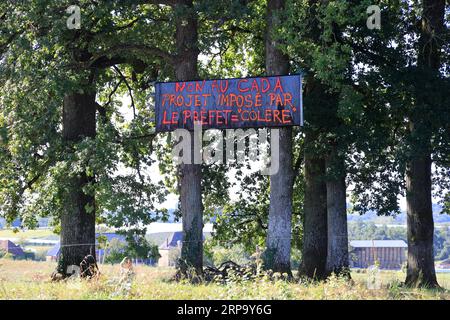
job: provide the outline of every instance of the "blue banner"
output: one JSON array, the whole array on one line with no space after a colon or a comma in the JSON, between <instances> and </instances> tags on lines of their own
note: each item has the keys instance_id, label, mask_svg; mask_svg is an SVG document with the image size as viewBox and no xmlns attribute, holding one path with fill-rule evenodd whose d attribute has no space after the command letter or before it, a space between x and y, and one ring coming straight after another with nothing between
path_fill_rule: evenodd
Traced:
<instances>
[{"instance_id":1,"label":"blue banner","mask_svg":"<svg viewBox=\"0 0 450 320\"><path fill-rule=\"evenodd\" d=\"M175 82L161 82L155 84L156 96L155 110L156 116L156 132L172 131L178 128L193 130L194 122L202 125L204 129L215 128L219 129L240 128L277 127L299 125L303 125L303 108L301 92L302 80L301 75L245 78Z\"/></svg>"}]
</instances>

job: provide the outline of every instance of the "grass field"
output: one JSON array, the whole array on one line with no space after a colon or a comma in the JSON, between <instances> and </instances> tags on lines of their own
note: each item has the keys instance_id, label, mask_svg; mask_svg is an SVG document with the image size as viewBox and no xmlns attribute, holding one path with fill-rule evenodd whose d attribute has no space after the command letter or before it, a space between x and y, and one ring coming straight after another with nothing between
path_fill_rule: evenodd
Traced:
<instances>
[{"instance_id":1,"label":"grass field","mask_svg":"<svg viewBox=\"0 0 450 320\"><path fill-rule=\"evenodd\" d=\"M14 229L4 229L0 230L0 238L24 238L22 239L35 238L53 240L58 240L59 236L55 234L49 229L22 230L18 229L17 232L14 232Z\"/></svg>"},{"instance_id":2,"label":"grass field","mask_svg":"<svg viewBox=\"0 0 450 320\"><path fill-rule=\"evenodd\" d=\"M50 281L49 276L55 267L55 263L26 261L16 261L0 259L0 299L450 299L450 274L438 274L440 284L447 289L443 291L430 290L404 289L399 285L404 276L402 272L384 272L379 273L380 289L369 289L366 285L368 274L360 273L352 273L354 281L350 282L343 279L332 279L324 283L315 284L307 283L289 283L282 281L255 280L240 282L231 282L226 285L216 284L207 284L193 285L186 283L174 283L171 279L175 270L170 268L159 268L143 266L136 267L136 276L130 290L120 291L117 287L117 281L119 274L119 266L104 265L99 267L102 273L100 279L88 281L76 279L55 283Z\"/></svg>"}]
</instances>

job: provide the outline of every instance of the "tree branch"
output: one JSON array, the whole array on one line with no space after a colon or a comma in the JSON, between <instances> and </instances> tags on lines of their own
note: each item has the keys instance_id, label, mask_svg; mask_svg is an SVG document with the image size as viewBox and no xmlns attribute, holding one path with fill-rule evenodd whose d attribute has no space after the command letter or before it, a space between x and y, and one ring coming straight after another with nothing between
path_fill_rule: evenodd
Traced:
<instances>
[{"instance_id":1,"label":"tree branch","mask_svg":"<svg viewBox=\"0 0 450 320\"><path fill-rule=\"evenodd\" d=\"M185 3L187 1L181 0L145 0L143 1L147 4L162 5L174 6L176 5Z\"/></svg>"},{"instance_id":2,"label":"tree branch","mask_svg":"<svg viewBox=\"0 0 450 320\"><path fill-rule=\"evenodd\" d=\"M124 30L131 27L136 24L139 20L139 18L137 18L122 26L118 26L110 30L106 29L103 29L96 32L91 33L91 35L97 36L96 35L107 33L110 32L115 32Z\"/></svg>"},{"instance_id":3,"label":"tree branch","mask_svg":"<svg viewBox=\"0 0 450 320\"><path fill-rule=\"evenodd\" d=\"M119 3L124 4L132 4L137 5L146 4L161 5L174 6L180 4L182 4L186 1L184 0L123 0Z\"/></svg>"},{"instance_id":4,"label":"tree branch","mask_svg":"<svg viewBox=\"0 0 450 320\"><path fill-rule=\"evenodd\" d=\"M7 48L21 32L15 32L14 34L13 32L5 42L0 44L0 57L7 49Z\"/></svg>"},{"instance_id":5,"label":"tree branch","mask_svg":"<svg viewBox=\"0 0 450 320\"><path fill-rule=\"evenodd\" d=\"M175 60L176 56L173 55L165 51L158 48L144 45L134 44L118 44L106 50L96 54L94 54L87 66L92 67L100 59L105 56L112 56L119 55L122 53L128 53L134 51L138 52L157 56L164 59L167 62L172 64Z\"/></svg>"},{"instance_id":6,"label":"tree branch","mask_svg":"<svg viewBox=\"0 0 450 320\"><path fill-rule=\"evenodd\" d=\"M126 78L117 66L115 66L113 67L123 80L125 83L127 87L131 99L131 103L133 110L133 114L135 120L136 117L136 109L132 92L132 89L128 82Z\"/></svg>"},{"instance_id":7,"label":"tree branch","mask_svg":"<svg viewBox=\"0 0 450 320\"><path fill-rule=\"evenodd\" d=\"M112 101L112 97L115 93L116 92L120 85L123 81L123 79L121 78L110 93L108 97L108 101L105 105L101 106L101 108L106 109L107 106L111 104Z\"/></svg>"}]
</instances>

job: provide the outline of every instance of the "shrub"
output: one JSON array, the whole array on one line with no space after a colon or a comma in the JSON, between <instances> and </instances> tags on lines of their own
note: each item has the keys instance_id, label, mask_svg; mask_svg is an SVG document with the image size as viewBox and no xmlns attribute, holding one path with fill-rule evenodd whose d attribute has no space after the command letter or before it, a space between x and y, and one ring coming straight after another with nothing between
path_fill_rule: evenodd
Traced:
<instances>
[{"instance_id":1,"label":"shrub","mask_svg":"<svg viewBox=\"0 0 450 320\"><path fill-rule=\"evenodd\" d=\"M136 258L145 260L156 261L160 257L159 253L158 246L151 243L144 238L136 238L126 243L118 239L113 239L110 241L108 246L104 246L108 248L104 262L110 264L119 263L126 257Z\"/></svg>"},{"instance_id":2,"label":"shrub","mask_svg":"<svg viewBox=\"0 0 450 320\"><path fill-rule=\"evenodd\" d=\"M126 252L122 251L111 251L106 257L104 261L105 263L112 264L120 263L127 255L126 256Z\"/></svg>"},{"instance_id":3,"label":"shrub","mask_svg":"<svg viewBox=\"0 0 450 320\"><path fill-rule=\"evenodd\" d=\"M49 250L44 249L42 250L37 250L34 254L34 260L39 261L45 261L46 259L47 251Z\"/></svg>"},{"instance_id":4,"label":"shrub","mask_svg":"<svg viewBox=\"0 0 450 320\"><path fill-rule=\"evenodd\" d=\"M126 251L126 243L118 239L112 239L109 243L108 247L108 251L104 261L106 263L112 264L116 263L120 263L127 254Z\"/></svg>"},{"instance_id":5,"label":"shrub","mask_svg":"<svg viewBox=\"0 0 450 320\"><path fill-rule=\"evenodd\" d=\"M15 260L15 256L13 254L6 252L5 253L2 258L4 259L11 260Z\"/></svg>"},{"instance_id":6,"label":"shrub","mask_svg":"<svg viewBox=\"0 0 450 320\"><path fill-rule=\"evenodd\" d=\"M212 255L212 261L215 266L217 266L227 261L232 261L240 265L243 265L251 263L251 255L245 251L244 246L240 245L235 245L229 248L217 246L211 249Z\"/></svg>"},{"instance_id":7,"label":"shrub","mask_svg":"<svg viewBox=\"0 0 450 320\"><path fill-rule=\"evenodd\" d=\"M177 247L175 248L171 248L173 249L169 250L169 265L172 266L176 266L178 262L181 257L181 248Z\"/></svg>"}]
</instances>

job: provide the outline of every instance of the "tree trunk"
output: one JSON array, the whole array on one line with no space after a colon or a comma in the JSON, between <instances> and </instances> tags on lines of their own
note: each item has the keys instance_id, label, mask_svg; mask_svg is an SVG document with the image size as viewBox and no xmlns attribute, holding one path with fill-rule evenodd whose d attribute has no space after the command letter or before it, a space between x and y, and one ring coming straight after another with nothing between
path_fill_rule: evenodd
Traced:
<instances>
[{"instance_id":1,"label":"tree trunk","mask_svg":"<svg viewBox=\"0 0 450 320\"><path fill-rule=\"evenodd\" d=\"M203 209L201 189L201 181L202 177L201 164L181 164L180 191L180 201L181 207L184 238L181 253L181 258L180 271L183 276L189 276L189 270L193 269L197 275L201 275L203 266ZM178 19L176 27L176 41L178 57L175 65L176 79L180 81L193 80L198 77L197 70L197 64L199 51L197 41L198 36L197 23L197 18L192 5L192 0L187 0L176 6L183 11L184 16ZM193 133L191 133L192 159L193 162L193 142L194 140Z\"/></svg>"},{"instance_id":2,"label":"tree trunk","mask_svg":"<svg viewBox=\"0 0 450 320\"><path fill-rule=\"evenodd\" d=\"M435 272L433 243L434 225L432 213L431 190L431 160L429 154L419 159L417 158L411 161L407 170L406 184L407 192L407 221L408 255L406 284L409 286L421 286L434 287L438 286Z\"/></svg>"},{"instance_id":3,"label":"tree trunk","mask_svg":"<svg viewBox=\"0 0 450 320\"><path fill-rule=\"evenodd\" d=\"M291 276L290 258L291 250L291 230L292 208L293 179L292 156L292 127L274 129L279 131L279 171L270 177L270 202L265 259L265 267L276 272L287 273ZM287 74L289 70L289 59L277 48L277 44L273 37L273 33L276 26L279 22L276 18L277 11L284 9L285 0L268 0L267 17L266 48L266 71L268 76Z\"/></svg>"},{"instance_id":4,"label":"tree trunk","mask_svg":"<svg viewBox=\"0 0 450 320\"><path fill-rule=\"evenodd\" d=\"M95 258L95 205L93 196L85 194L82 189L92 179L83 172L74 177L68 177L66 181L68 186L67 197L65 198L64 211L61 216L61 253L58 271L67 277L67 272L68 266L74 265L79 266L85 255L92 254ZM63 139L69 143L75 143L80 141L85 137L95 137L96 131L96 113L95 94L86 94L72 93L65 96L63 106Z\"/></svg>"},{"instance_id":5,"label":"tree trunk","mask_svg":"<svg viewBox=\"0 0 450 320\"><path fill-rule=\"evenodd\" d=\"M433 246L434 226L432 211L431 180L431 160L430 139L427 135L427 123L417 110L410 120L410 127L411 137L427 137L417 145L412 146L413 153L412 158L407 166L406 181L408 255L406 285L424 287L438 287L435 271ZM440 65L440 37L444 26L445 0L423 0L423 12L419 42L418 67L427 70L438 73ZM418 99L418 104L429 104L428 100L423 102Z\"/></svg>"},{"instance_id":6,"label":"tree trunk","mask_svg":"<svg viewBox=\"0 0 450 320\"><path fill-rule=\"evenodd\" d=\"M327 273L332 273L350 276L349 269L348 242L347 220L346 203L346 188L344 168L344 162L342 158L337 155L336 146L332 146L332 150L326 159L326 166L333 171L331 175L326 181L327 203L328 246L327 255Z\"/></svg>"},{"instance_id":7,"label":"tree trunk","mask_svg":"<svg viewBox=\"0 0 450 320\"><path fill-rule=\"evenodd\" d=\"M327 256L327 191L325 181L325 160L321 157L315 154L313 150L305 150L305 168L305 185L304 208L304 230L303 243L302 262L300 270L301 274L311 279L320 280L327 278L326 264ZM305 138L305 146L310 148L315 138L311 132L307 132Z\"/></svg>"},{"instance_id":8,"label":"tree trunk","mask_svg":"<svg viewBox=\"0 0 450 320\"><path fill-rule=\"evenodd\" d=\"M305 136L304 170L305 182L304 199L303 242L302 261L299 271L301 275L311 279L318 280L324 279L328 276L326 267L327 259L327 192L325 180L325 161L324 157L317 149L315 142L319 136L323 126L324 110L327 111L329 101L328 101L326 88L317 80L312 73L307 77L304 97L305 115L306 124L304 128ZM310 31L308 36L311 40L319 42L320 40L321 31L317 22L317 9L319 2L318 0L308 0L310 9L310 13L308 17L305 21Z\"/></svg>"}]
</instances>

